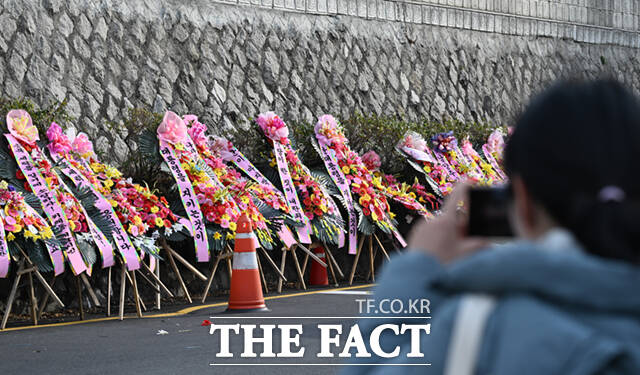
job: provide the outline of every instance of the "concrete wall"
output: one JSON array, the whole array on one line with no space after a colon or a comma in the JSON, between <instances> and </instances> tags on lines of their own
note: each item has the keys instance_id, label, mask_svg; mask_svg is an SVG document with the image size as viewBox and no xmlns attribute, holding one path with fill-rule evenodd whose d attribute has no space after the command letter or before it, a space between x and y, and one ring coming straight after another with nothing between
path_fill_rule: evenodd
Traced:
<instances>
[{"instance_id":1,"label":"concrete wall","mask_svg":"<svg viewBox=\"0 0 640 375\"><path fill-rule=\"evenodd\" d=\"M169 108L179 113L194 112L218 131L240 124L260 111L274 109L288 119L309 119L326 112L347 116L355 112L400 115L413 120L425 117L508 123L532 93L559 77L612 75L621 79L636 90L640 89L638 55L640 43L638 2L593 0L533 1L452 0L448 1L324 0L196 1L124 0L4 0L0 6L0 94L12 97L27 96L42 104L68 97L70 113L78 119L76 125L97 140L97 148L119 162L131 148L123 140L127 134L104 127L105 121L121 119L129 106L150 106L159 111Z\"/></svg>"}]
</instances>

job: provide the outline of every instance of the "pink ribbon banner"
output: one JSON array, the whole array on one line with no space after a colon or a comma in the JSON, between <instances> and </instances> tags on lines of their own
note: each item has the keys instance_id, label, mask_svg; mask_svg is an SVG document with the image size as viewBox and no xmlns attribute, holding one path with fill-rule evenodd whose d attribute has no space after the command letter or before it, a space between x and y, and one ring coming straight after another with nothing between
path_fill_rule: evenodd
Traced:
<instances>
[{"instance_id":1,"label":"pink ribbon banner","mask_svg":"<svg viewBox=\"0 0 640 375\"><path fill-rule=\"evenodd\" d=\"M321 156L328 171L330 176L340 191L342 196L345 201L348 214L348 221L349 243L348 254L357 254L357 215L351 194L350 185L340 168L334 150L328 149L326 145L318 142L320 150L322 154Z\"/></svg>"},{"instance_id":2,"label":"pink ribbon banner","mask_svg":"<svg viewBox=\"0 0 640 375\"><path fill-rule=\"evenodd\" d=\"M499 164L494 157L492 153L491 153L487 144L484 144L482 147L483 152L486 158L500 177L502 180L506 180L507 178L505 174Z\"/></svg>"},{"instance_id":3,"label":"pink ribbon banner","mask_svg":"<svg viewBox=\"0 0 640 375\"><path fill-rule=\"evenodd\" d=\"M223 155L223 160L232 162L240 169L248 175L248 176L259 184L268 186L278 195L280 199L284 201L284 197L280 191L249 161L241 152L234 147L232 147L229 153L224 153L228 155Z\"/></svg>"},{"instance_id":4,"label":"pink ribbon banner","mask_svg":"<svg viewBox=\"0 0 640 375\"><path fill-rule=\"evenodd\" d=\"M261 185L269 186L279 199L286 202L284 195L236 148L233 147L227 152L222 153L223 160L231 162L256 182ZM288 248L297 242L288 228L284 229L278 232L279 237ZM343 242L345 236L341 236Z\"/></svg>"},{"instance_id":5,"label":"pink ribbon banner","mask_svg":"<svg viewBox=\"0 0 640 375\"><path fill-rule=\"evenodd\" d=\"M283 225L278 233L277 233L279 237L285 245L288 248L297 243L290 229L285 225Z\"/></svg>"},{"instance_id":6,"label":"pink ribbon banner","mask_svg":"<svg viewBox=\"0 0 640 375\"><path fill-rule=\"evenodd\" d=\"M172 146L166 141L159 139L160 145L160 152L163 158L169 167L177 184L181 199L188 216L191 226L195 242L196 254L198 262L208 262L210 259L210 254L209 247L203 215L196 197L193 188L174 151Z\"/></svg>"},{"instance_id":7,"label":"pink ribbon banner","mask_svg":"<svg viewBox=\"0 0 640 375\"><path fill-rule=\"evenodd\" d=\"M66 247L65 252L74 274L78 275L88 270L81 254L77 247L72 233L69 227L67 218L58 201L52 191L48 189L46 183L34 163L31 157L15 138L10 134L5 134L17 162L22 172L25 176L31 188L42 204L43 209L49 220L52 226L56 227L60 232L59 236L66 242Z\"/></svg>"},{"instance_id":8,"label":"pink ribbon banner","mask_svg":"<svg viewBox=\"0 0 640 375\"><path fill-rule=\"evenodd\" d=\"M140 259L135 247L132 243L111 205L102 194L98 192L86 177L66 160L52 153L53 160L60 161L62 172L72 180L77 187L83 187L88 189L94 197L95 203L95 207L99 209L104 217L107 218L111 225L113 238L120 253L129 270L136 270L140 268ZM103 267L109 267L114 264L113 249L102 232L91 222L90 227L92 231L92 235L101 252L103 261Z\"/></svg>"},{"instance_id":9,"label":"pink ribbon banner","mask_svg":"<svg viewBox=\"0 0 640 375\"><path fill-rule=\"evenodd\" d=\"M274 153L278 167L278 171L290 211L295 221L304 223L304 227L297 227L296 230L301 243L309 244L312 242L309 234L310 230L309 220L303 211L297 194L295 186L291 177L287 162L284 148L278 141L274 141Z\"/></svg>"},{"instance_id":10,"label":"pink ribbon banner","mask_svg":"<svg viewBox=\"0 0 640 375\"><path fill-rule=\"evenodd\" d=\"M10 262L9 253L7 244L5 236L5 232L4 228L3 219L0 219L0 278L5 278L8 273Z\"/></svg>"},{"instance_id":11,"label":"pink ribbon banner","mask_svg":"<svg viewBox=\"0 0 640 375\"><path fill-rule=\"evenodd\" d=\"M439 152L435 151L434 153L436 158L440 164L444 167L447 172L455 181L459 181L460 179L460 175L455 170L443 154Z\"/></svg>"}]
</instances>

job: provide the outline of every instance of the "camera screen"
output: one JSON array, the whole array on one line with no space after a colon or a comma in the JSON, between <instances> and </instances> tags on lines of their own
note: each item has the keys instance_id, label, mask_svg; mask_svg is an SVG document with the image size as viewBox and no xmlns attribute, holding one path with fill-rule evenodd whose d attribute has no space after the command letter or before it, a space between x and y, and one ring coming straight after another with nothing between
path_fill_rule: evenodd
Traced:
<instances>
[{"instance_id":1,"label":"camera screen","mask_svg":"<svg viewBox=\"0 0 640 375\"><path fill-rule=\"evenodd\" d=\"M513 236L508 217L509 191L507 187L494 187L492 188L473 188L470 192L469 219L469 236L495 237L509 237Z\"/></svg>"}]
</instances>

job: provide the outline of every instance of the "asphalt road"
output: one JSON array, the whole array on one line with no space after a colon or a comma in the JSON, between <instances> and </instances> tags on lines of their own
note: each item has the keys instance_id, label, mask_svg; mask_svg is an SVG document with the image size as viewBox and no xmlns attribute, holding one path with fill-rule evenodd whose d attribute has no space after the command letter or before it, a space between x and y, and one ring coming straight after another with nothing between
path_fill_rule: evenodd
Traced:
<instances>
[{"instance_id":1,"label":"asphalt road","mask_svg":"<svg viewBox=\"0 0 640 375\"><path fill-rule=\"evenodd\" d=\"M328 363L340 364L341 359L319 359L314 355L320 351L320 335L316 324L339 324L350 327L358 314L358 304L355 299L363 299L371 288L367 287L347 290L317 289L308 294L293 294L266 300L270 312L255 312L239 314L225 313L226 306L207 307L177 316L103 321L0 332L0 361L2 374L170 374L245 374L250 373L273 374L337 374L341 366L324 365ZM244 345L242 334L237 335L231 334L230 351L235 358L218 358L215 354L220 352L220 333L210 334L210 327L202 326L204 319L219 324L302 324L301 345L305 347L305 356L301 358L240 358ZM280 352L281 340L280 331L276 328L273 332L274 353ZM322 366L301 366L294 363L322 363ZM262 352L262 344L256 344L256 353ZM262 330L256 330L254 337L262 336Z\"/></svg>"}]
</instances>

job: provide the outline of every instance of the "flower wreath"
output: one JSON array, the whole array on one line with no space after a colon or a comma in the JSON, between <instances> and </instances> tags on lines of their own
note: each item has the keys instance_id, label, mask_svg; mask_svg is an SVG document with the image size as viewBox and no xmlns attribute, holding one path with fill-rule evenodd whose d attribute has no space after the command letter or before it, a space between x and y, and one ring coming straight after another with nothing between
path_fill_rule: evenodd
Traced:
<instances>
[{"instance_id":1,"label":"flower wreath","mask_svg":"<svg viewBox=\"0 0 640 375\"><path fill-rule=\"evenodd\" d=\"M93 145L84 132L76 135L75 129L69 128L65 133L57 123L52 123L46 134L49 141L47 147L53 159L58 161L64 174L74 182L77 188L86 187L92 191L93 198L103 202L101 210L112 224L112 239L123 253L123 258L128 265L134 253L123 251L132 244L138 251L157 257L160 249L156 246L156 238L161 235L170 236L175 232L184 230L184 226L170 209L165 197L159 197L151 192L148 187L133 183L131 179L125 179L120 171L115 167L101 163L93 151ZM96 201L95 206L101 205Z\"/></svg>"},{"instance_id":2,"label":"flower wreath","mask_svg":"<svg viewBox=\"0 0 640 375\"><path fill-rule=\"evenodd\" d=\"M454 177L456 181L467 178L475 182L481 182L485 179L479 169L474 167L472 163L467 159L458 146L458 142L452 131L449 132L439 133L433 136L430 140L433 148L434 155L440 164L446 168L449 175Z\"/></svg>"},{"instance_id":3,"label":"flower wreath","mask_svg":"<svg viewBox=\"0 0 640 375\"><path fill-rule=\"evenodd\" d=\"M401 243L404 243L396 228L395 214L391 211L387 196L401 203L406 207L426 217L431 215L426 209L397 184L393 185L386 185L383 181L383 175L375 176L373 172L369 170L357 153L351 150L341 127L332 115L324 115L319 117L314 129L317 143L313 142L324 161L329 173L341 192L343 200L347 205L347 210L350 210L348 201L352 198L346 193L352 193L355 197L353 204L360 214L359 223L359 231L365 234L373 234L376 226L386 233L393 233ZM345 190L339 187L345 185ZM344 185L343 177L347 180Z\"/></svg>"},{"instance_id":4,"label":"flower wreath","mask_svg":"<svg viewBox=\"0 0 640 375\"><path fill-rule=\"evenodd\" d=\"M481 173L483 177L483 181L488 185L500 183L503 179L501 175L492 167L492 165L484 160L473 147L468 137L463 140L461 149L463 153L470 162L471 166Z\"/></svg>"},{"instance_id":5,"label":"flower wreath","mask_svg":"<svg viewBox=\"0 0 640 375\"><path fill-rule=\"evenodd\" d=\"M485 157L502 180L507 180L506 174L504 172L501 166L503 165L503 155L505 143L504 140L504 136L501 129L499 128L491 133L488 138L487 143L482 146L483 153Z\"/></svg>"},{"instance_id":6,"label":"flower wreath","mask_svg":"<svg viewBox=\"0 0 640 375\"><path fill-rule=\"evenodd\" d=\"M215 140L210 141L206 133L207 128L205 124L200 123L195 115L184 115L183 120L188 124L188 133L194 143L201 158L212 171L220 182L229 192L241 213L246 215L251 222L253 230L262 246L266 249L272 249L274 242L273 235L279 231L284 219L284 215L280 210L276 211L271 210L268 218L264 216L269 211L263 209L264 215L256 204L256 201L262 202L263 207L267 204L259 199L266 196L266 187L248 182L234 167L226 165L218 152L220 145L215 145ZM286 204L282 205L271 197L272 206L283 207L288 211ZM212 150L210 144L216 148Z\"/></svg>"},{"instance_id":7,"label":"flower wreath","mask_svg":"<svg viewBox=\"0 0 640 375\"><path fill-rule=\"evenodd\" d=\"M412 131L408 131L396 146L396 150L406 157L410 165L419 172L424 175L427 182L435 193L441 197L443 197L450 193L456 180L451 174L449 174L447 169L441 165L435 157L422 136Z\"/></svg>"},{"instance_id":8,"label":"flower wreath","mask_svg":"<svg viewBox=\"0 0 640 375\"><path fill-rule=\"evenodd\" d=\"M189 136L187 127L182 118L172 112L167 111L157 131L157 137L160 144L159 152L178 185L183 206L190 221L196 245L196 253L198 261L202 262L209 261L210 257L209 248L220 252L227 242L235 238L236 223L240 216L240 211L228 189L221 184L216 175L211 169L200 157L195 145Z\"/></svg>"},{"instance_id":9,"label":"flower wreath","mask_svg":"<svg viewBox=\"0 0 640 375\"><path fill-rule=\"evenodd\" d=\"M74 274L78 275L83 272L91 273L92 265L96 262L95 247L102 257L103 268L111 265L113 260L113 249L107 240L103 228L98 228L94 222L97 218L88 216L82 204L74 195L71 189L60 176L38 144L39 136L37 128L33 124L30 116L25 110L11 110L7 115L7 125L10 133L5 135L13 158L5 158L7 162L14 159L17 164L15 176L6 175L2 177L19 185L27 192L33 192L40 202L44 213L47 217L65 254ZM64 265L61 252L53 252L55 273L62 272Z\"/></svg>"},{"instance_id":10,"label":"flower wreath","mask_svg":"<svg viewBox=\"0 0 640 375\"><path fill-rule=\"evenodd\" d=\"M309 170L300 160L289 139L289 130L285 123L274 112L266 112L256 117L256 122L266 137L268 142L274 147L271 155L270 166L277 167L277 169L290 211L291 216L299 223L304 223L304 227L296 227L301 243L310 243L309 230L323 243L337 244L341 246L343 242L343 223L340 213L324 185Z\"/></svg>"}]
</instances>

